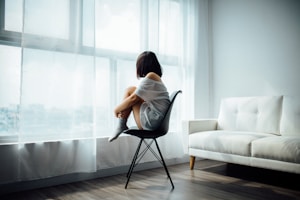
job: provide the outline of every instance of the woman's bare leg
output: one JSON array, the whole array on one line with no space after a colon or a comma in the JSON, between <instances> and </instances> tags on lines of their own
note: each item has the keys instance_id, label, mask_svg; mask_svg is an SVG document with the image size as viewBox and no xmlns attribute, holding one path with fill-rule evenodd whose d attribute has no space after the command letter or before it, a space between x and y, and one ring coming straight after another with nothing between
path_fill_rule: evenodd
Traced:
<instances>
[{"instance_id":1,"label":"woman's bare leg","mask_svg":"<svg viewBox=\"0 0 300 200\"><path fill-rule=\"evenodd\" d=\"M122 118L124 118L128 119L131 113L132 112L133 112L134 118L137 125L139 129L143 129L142 128L140 120L140 109L141 105L143 102L144 101L140 101L138 102L129 109L127 110L122 112ZM127 88L124 95L124 99L125 99L135 92L136 88L137 87L132 86L132 87Z\"/></svg>"},{"instance_id":2,"label":"woman's bare leg","mask_svg":"<svg viewBox=\"0 0 300 200\"><path fill-rule=\"evenodd\" d=\"M124 111L121 112L123 113L118 114L119 122L116 130L114 134L109 138L109 142L110 142L116 139L123 131L128 129L127 124L127 120L129 117L132 111L133 111L135 121L136 121L138 127L141 129L140 116L139 111L140 113L140 107L143 101L140 101L134 105L130 108ZM125 99L131 95L135 91L136 87L133 87L133 86L126 89L123 99Z\"/></svg>"},{"instance_id":3,"label":"woman's bare leg","mask_svg":"<svg viewBox=\"0 0 300 200\"><path fill-rule=\"evenodd\" d=\"M125 99L131 95L135 91L136 87L132 86L126 89L124 94L123 99ZM131 113L132 109L131 107L130 109L123 111L121 116L119 116L119 118L123 118L128 119Z\"/></svg>"}]
</instances>

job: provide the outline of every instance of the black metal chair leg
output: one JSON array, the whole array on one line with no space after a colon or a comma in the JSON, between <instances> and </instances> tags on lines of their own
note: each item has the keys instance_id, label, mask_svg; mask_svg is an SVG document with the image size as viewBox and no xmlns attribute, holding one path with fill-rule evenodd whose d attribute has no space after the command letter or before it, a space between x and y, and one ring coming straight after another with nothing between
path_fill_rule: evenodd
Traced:
<instances>
[{"instance_id":1,"label":"black metal chair leg","mask_svg":"<svg viewBox=\"0 0 300 200\"><path fill-rule=\"evenodd\" d=\"M133 158L131 164L127 173L126 177L128 177L128 176L130 172L131 170L132 172L132 168L133 169L138 156L140 148L142 143L142 139L141 139L138 145L137 149Z\"/></svg>"},{"instance_id":2,"label":"black metal chair leg","mask_svg":"<svg viewBox=\"0 0 300 200\"><path fill-rule=\"evenodd\" d=\"M154 139L155 141L156 146L162 161L162 163L164 167L168 177L170 180L172 187L172 189L174 189L174 185L168 170L162 155L156 139Z\"/></svg>"},{"instance_id":3,"label":"black metal chair leg","mask_svg":"<svg viewBox=\"0 0 300 200\"><path fill-rule=\"evenodd\" d=\"M143 141L143 139L141 139L137 148L136 152L134 156L130 167L127 173L127 181L125 187L126 190L127 188L127 186L129 182L131 175L135 166L136 161L140 150L141 145Z\"/></svg>"}]
</instances>

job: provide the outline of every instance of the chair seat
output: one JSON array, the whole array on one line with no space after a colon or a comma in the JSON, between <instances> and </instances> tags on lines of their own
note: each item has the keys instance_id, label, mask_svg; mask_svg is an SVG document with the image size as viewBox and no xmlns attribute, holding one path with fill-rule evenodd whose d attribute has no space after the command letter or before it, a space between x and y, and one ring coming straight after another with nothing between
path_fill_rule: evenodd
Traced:
<instances>
[{"instance_id":1,"label":"chair seat","mask_svg":"<svg viewBox=\"0 0 300 200\"><path fill-rule=\"evenodd\" d=\"M166 134L158 130L153 131L147 130L133 129L129 129L123 132L123 133L135 136L141 138L148 139L152 139L160 137Z\"/></svg>"}]
</instances>

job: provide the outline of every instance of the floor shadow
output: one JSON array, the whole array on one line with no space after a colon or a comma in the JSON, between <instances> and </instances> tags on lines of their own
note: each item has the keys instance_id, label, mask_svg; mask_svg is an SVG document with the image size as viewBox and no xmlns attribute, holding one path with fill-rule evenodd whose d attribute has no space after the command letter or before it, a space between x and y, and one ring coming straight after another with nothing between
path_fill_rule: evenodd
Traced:
<instances>
[{"instance_id":1,"label":"floor shadow","mask_svg":"<svg viewBox=\"0 0 300 200\"><path fill-rule=\"evenodd\" d=\"M272 170L241 165L228 163L224 165L208 168L204 170L206 171L232 177L250 181L262 183L285 188L300 191L300 186L299 182L300 178L300 174L289 173L280 171Z\"/></svg>"}]
</instances>

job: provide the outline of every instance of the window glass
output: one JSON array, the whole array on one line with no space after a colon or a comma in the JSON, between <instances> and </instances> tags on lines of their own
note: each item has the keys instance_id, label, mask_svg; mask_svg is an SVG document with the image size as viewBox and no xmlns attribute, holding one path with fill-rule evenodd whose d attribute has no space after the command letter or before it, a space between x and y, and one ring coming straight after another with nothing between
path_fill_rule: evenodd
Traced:
<instances>
[{"instance_id":1,"label":"window glass","mask_svg":"<svg viewBox=\"0 0 300 200\"><path fill-rule=\"evenodd\" d=\"M136 76L136 61L122 60L118 60L117 63L117 73L116 77L118 96L117 94L117 99L119 100L123 98L123 94L126 88L130 86L134 86L138 84L139 81Z\"/></svg>"},{"instance_id":2,"label":"window glass","mask_svg":"<svg viewBox=\"0 0 300 200\"><path fill-rule=\"evenodd\" d=\"M83 22L83 27L82 31L83 33L82 37L83 45L93 47L94 45L94 41L95 29L94 31L95 26L95 22L94 13L95 9L94 4L95 6L94 1L87 0L83 0L83 15L82 20L83 18L82 24Z\"/></svg>"},{"instance_id":3,"label":"window glass","mask_svg":"<svg viewBox=\"0 0 300 200\"><path fill-rule=\"evenodd\" d=\"M0 136L17 134L16 133L18 129L19 117L19 110L20 92L20 88L21 66L20 68L21 60L21 48L0 45Z\"/></svg>"},{"instance_id":4,"label":"window glass","mask_svg":"<svg viewBox=\"0 0 300 200\"><path fill-rule=\"evenodd\" d=\"M96 135L101 136L109 135L109 133L111 133L112 128L113 110L114 102L111 101L112 96L111 94L114 87L113 84L114 83L112 75L113 72L111 66L110 68L110 63L109 59L103 58L97 58L96 61L96 86L95 90L96 94L96 99L95 106L96 104L95 126L96 130L95 131Z\"/></svg>"},{"instance_id":5,"label":"window glass","mask_svg":"<svg viewBox=\"0 0 300 200\"><path fill-rule=\"evenodd\" d=\"M74 24L70 24L70 0L50 0L52 1L46 0L25 0L25 7L24 32L26 33L44 36L57 38L64 39L69 39L69 27Z\"/></svg>"},{"instance_id":6,"label":"window glass","mask_svg":"<svg viewBox=\"0 0 300 200\"><path fill-rule=\"evenodd\" d=\"M5 0L5 22L4 29L8 31L22 32L22 22L23 12L23 8L22 4L23 0Z\"/></svg>"},{"instance_id":7,"label":"window glass","mask_svg":"<svg viewBox=\"0 0 300 200\"><path fill-rule=\"evenodd\" d=\"M57 139L75 137L89 137L93 132L93 104L94 72L93 57L65 53L28 49L24 49L23 58L23 66L22 92L21 103L22 101L21 114L22 120L20 126L22 140L30 140L33 136L36 140L43 139Z\"/></svg>"},{"instance_id":8,"label":"window glass","mask_svg":"<svg viewBox=\"0 0 300 200\"><path fill-rule=\"evenodd\" d=\"M179 28L180 24L180 6L178 2L176 1L170 1L162 0L160 1L159 22L159 52L166 55L172 55L177 56L179 52L180 48L180 37L179 39L181 29Z\"/></svg>"},{"instance_id":9,"label":"window glass","mask_svg":"<svg viewBox=\"0 0 300 200\"><path fill-rule=\"evenodd\" d=\"M163 70L163 74L162 78L166 85L170 93L175 90L179 90L177 89L180 88L182 79L182 73L179 67L178 66L164 65L162 63Z\"/></svg>"},{"instance_id":10,"label":"window glass","mask_svg":"<svg viewBox=\"0 0 300 200\"><path fill-rule=\"evenodd\" d=\"M166 65L162 65L163 69L163 74L162 78L169 92L169 95L173 94L171 93L181 88L182 78L182 72L178 66ZM176 104L172 110L172 117L170 120L170 129L171 133L172 131L176 132L176 130L178 127L178 121L180 121L180 112L179 107L180 103L176 103ZM178 101L180 100L175 100Z\"/></svg>"},{"instance_id":11,"label":"window glass","mask_svg":"<svg viewBox=\"0 0 300 200\"><path fill-rule=\"evenodd\" d=\"M130 1L117 0L113 1L109 0L96 0L96 9L95 13L96 21L96 47L105 49L122 51L131 52L138 52L140 48L140 18L140 5L139 0L128 0Z\"/></svg>"}]
</instances>

